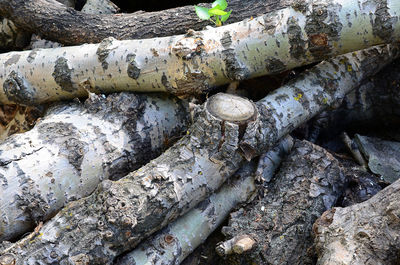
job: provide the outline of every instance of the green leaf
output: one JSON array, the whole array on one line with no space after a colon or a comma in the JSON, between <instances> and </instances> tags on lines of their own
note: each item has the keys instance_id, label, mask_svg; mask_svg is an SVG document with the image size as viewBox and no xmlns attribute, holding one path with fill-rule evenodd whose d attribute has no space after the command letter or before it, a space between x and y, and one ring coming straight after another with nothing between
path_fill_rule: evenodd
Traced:
<instances>
[{"instance_id":1,"label":"green leaf","mask_svg":"<svg viewBox=\"0 0 400 265\"><path fill-rule=\"evenodd\" d=\"M228 5L226 0L217 0L212 3L212 8L215 8L213 7L219 6L220 8L218 9L223 10L225 10L226 9Z\"/></svg>"},{"instance_id":2,"label":"green leaf","mask_svg":"<svg viewBox=\"0 0 400 265\"><path fill-rule=\"evenodd\" d=\"M233 10L229 11L226 15L221 16L221 22L225 22L229 17L232 11Z\"/></svg>"},{"instance_id":3,"label":"green leaf","mask_svg":"<svg viewBox=\"0 0 400 265\"><path fill-rule=\"evenodd\" d=\"M211 15L216 15L223 16L227 14L228 13L218 8L217 7L219 6L215 7L211 9L208 10L208 13Z\"/></svg>"},{"instance_id":4,"label":"green leaf","mask_svg":"<svg viewBox=\"0 0 400 265\"><path fill-rule=\"evenodd\" d=\"M209 12L209 9L204 7L196 6L195 5L195 10L198 17L203 20L207 20L210 19L211 16Z\"/></svg>"}]
</instances>

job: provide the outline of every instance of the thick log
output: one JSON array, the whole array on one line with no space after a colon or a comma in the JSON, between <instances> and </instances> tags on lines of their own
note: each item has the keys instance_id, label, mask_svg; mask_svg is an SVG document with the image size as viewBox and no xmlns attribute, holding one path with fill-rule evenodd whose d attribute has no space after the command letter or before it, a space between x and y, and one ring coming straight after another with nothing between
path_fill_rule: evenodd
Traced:
<instances>
[{"instance_id":1,"label":"thick log","mask_svg":"<svg viewBox=\"0 0 400 265\"><path fill-rule=\"evenodd\" d=\"M390 46L381 46L360 52L348 54L319 64L297 80L279 89L255 104L243 98L226 94L218 94L209 98L197 115L197 120L190 129L188 134L160 156L138 170L115 182L104 180L97 190L88 197L71 203L44 225L32 240L18 242L0 254L5 255L14 255L16 263L29 264L38 260L63 264L73 263L82 260L87 260L94 264L106 264L112 262L116 256L133 248L144 238L165 226L173 220L187 212L198 203L206 198L237 170L245 159L250 159L274 146L279 139L335 102L350 90L357 86L362 79L374 73L397 56L397 50Z\"/></svg>"},{"instance_id":2,"label":"thick log","mask_svg":"<svg viewBox=\"0 0 400 265\"><path fill-rule=\"evenodd\" d=\"M201 30L207 25L211 25L209 21L201 21L196 15L193 6L188 6L169 9L164 11L152 12L139 12L131 14L105 15L88 15L78 11L58 5L54 0L5 0L0 2L0 14L12 19L20 27L28 31L36 33L47 39L57 41L69 45L74 45L86 43L97 43L108 37L113 37L120 40L127 39L137 39L150 38L183 34L190 29ZM228 7L233 11L227 23L237 22L288 6L293 0L282 0L276 1L266 0L250 0L246 1L236 0L231 0Z\"/></svg>"},{"instance_id":3,"label":"thick log","mask_svg":"<svg viewBox=\"0 0 400 265\"><path fill-rule=\"evenodd\" d=\"M97 44L58 48L51 50L26 51L5 54L0 56L0 64L4 65L0 74L0 83L3 87L0 94L0 103L15 103L30 105L46 101L58 100L83 96L87 95L87 91L102 93L120 91L165 91L179 95L204 93L216 86L243 79L279 72L343 53L368 47L375 44L400 40L400 21L394 13L400 14L400 1L389 0L383 9L381 0L369 1L367 5L359 5L357 0L334 0L328 4L324 2L305 2L270 14L221 27L198 32L191 31L185 35L141 40L119 41L108 38ZM370 13L376 11L376 19L370 19ZM358 39L351 38L358 33Z\"/></svg>"},{"instance_id":4,"label":"thick log","mask_svg":"<svg viewBox=\"0 0 400 265\"><path fill-rule=\"evenodd\" d=\"M46 220L55 215L67 202L90 195L103 179L117 179L138 168L157 156L187 130L189 111L186 103L175 98L162 95L147 96L122 93L103 98L93 95L83 104L74 103L53 107L47 114L34 128L26 133L12 136L0 145L0 219L0 240L14 239L32 229L38 222Z\"/></svg>"},{"instance_id":5,"label":"thick log","mask_svg":"<svg viewBox=\"0 0 400 265\"><path fill-rule=\"evenodd\" d=\"M234 207L241 203L244 203L256 190L254 182L254 173L256 166L254 162L248 162L234 174L233 179L231 179L219 190L204 201L198 204L195 208L142 243L133 251L123 256L116 264L120 265L129 264L141 265L150 264L157 265L179 264L197 247L204 242L213 231L220 226ZM272 163L264 164L263 168L267 174L273 175L277 165L281 163L282 156L279 154L288 153L294 143L291 137L285 137L276 147L264 154L264 156L269 158Z\"/></svg>"},{"instance_id":6,"label":"thick log","mask_svg":"<svg viewBox=\"0 0 400 265\"><path fill-rule=\"evenodd\" d=\"M229 226L223 227L222 232L230 238L234 239L236 245L243 241L236 238L246 236L246 242L258 242L248 249L242 248L243 242L231 253L219 250L223 246L233 240L221 243L217 248L218 253L229 254L236 254L227 256L227 264L258 264L262 265L273 264L312 264L313 256L312 247L313 241L311 233L314 221L325 211L331 208L340 196L345 183L345 179L342 167L336 159L324 149L305 141L297 141L289 155L282 163L280 170L270 184L264 188L264 197L254 201L251 205L232 214L229 222Z\"/></svg>"},{"instance_id":7,"label":"thick log","mask_svg":"<svg viewBox=\"0 0 400 265\"><path fill-rule=\"evenodd\" d=\"M339 265L344 264L348 265L381 264L395 264L399 261L400 238L400 179L376 194L375 196L365 202L344 208L334 208L324 213L315 223L313 228L316 246L319 258L317 265L332 264Z\"/></svg>"}]
</instances>

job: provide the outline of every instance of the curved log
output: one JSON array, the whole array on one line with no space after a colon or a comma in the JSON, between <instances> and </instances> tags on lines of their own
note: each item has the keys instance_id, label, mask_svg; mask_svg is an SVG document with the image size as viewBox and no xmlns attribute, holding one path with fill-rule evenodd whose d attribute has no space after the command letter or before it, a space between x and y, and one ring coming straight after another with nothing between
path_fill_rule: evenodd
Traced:
<instances>
[{"instance_id":1,"label":"curved log","mask_svg":"<svg viewBox=\"0 0 400 265\"><path fill-rule=\"evenodd\" d=\"M262 100L254 104L245 99L233 95L219 94L210 97L197 115L197 120L190 129L188 134L160 156L138 170L115 182L105 180L94 193L87 197L71 203L44 225L32 239L18 242L1 252L2 257L12 255L18 264L29 264L37 260L66 264L85 260L94 264L106 264L112 262L116 256L133 248L143 239L185 213L207 197L238 169L245 159L250 159L272 147L281 138L298 126L316 115L357 86L362 79L378 71L397 56L396 49L392 50L392 46L383 46L341 56L335 59L321 63L291 83L275 91ZM220 109L219 105L226 106Z\"/></svg>"},{"instance_id":2,"label":"curved log","mask_svg":"<svg viewBox=\"0 0 400 265\"><path fill-rule=\"evenodd\" d=\"M47 39L60 42L69 45L74 45L86 43L97 43L108 37L113 37L120 40L127 39L137 39L150 38L183 34L190 29L198 30L202 29L211 22L199 20L195 13L193 6L188 6L170 9L163 11L147 13L140 12L131 14L103 15L89 15L60 5L54 0L2 0L0 3L0 15L6 16L12 20L20 27L27 31L34 32ZM262 0L250 0L246 1L236 0L230 0L229 7L233 11L227 23L237 22L255 16L288 6L291 0L268 1Z\"/></svg>"},{"instance_id":3,"label":"curved log","mask_svg":"<svg viewBox=\"0 0 400 265\"><path fill-rule=\"evenodd\" d=\"M14 239L32 229L38 222L47 220L53 216L68 202L90 195L103 179L118 179L141 166L158 155L187 130L189 111L186 103L175 98L162 95L147 96L123 93L110 95L106 98L93 95L83 104L60 105L52 108L38 123L33 129L23 134L14 135L0 144L0 241Z\"/></svg>"}]
</instances>

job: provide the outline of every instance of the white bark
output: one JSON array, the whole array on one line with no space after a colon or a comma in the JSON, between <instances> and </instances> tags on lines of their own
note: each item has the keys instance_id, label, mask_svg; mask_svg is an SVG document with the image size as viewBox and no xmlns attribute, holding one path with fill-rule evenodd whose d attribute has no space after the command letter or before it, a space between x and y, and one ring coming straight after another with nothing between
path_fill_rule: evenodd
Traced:
<instances>
[{"instance_id":1,"label":"white bark","mask_svg":"<svg viewBox=\"0 0 400 265\"><path fill-rule=\"evenodd\" d=\"M204 201L200 203L192 210L153 236L147 239L142 243L133 251L123 256L116 264L120 265L129 264L141 265L150 264L158 265L179 264L197 247L204 242L207 238L226 218L231 211L239 204L245 202L255 192L254 177L255 165L249 162L234 174L232 179L214 194ZM263 169L258 165L259 169L265 171L265 175L271 178L275 170L282 160L282 154L289 152L293 144L291 137L285 137L276 147L264 154L264 156L269 158L272 163L262 165Z\"/></svg>"},{"instance_id":2,"label":"white bark","mask_svg":"<svg viewBox=\"0 0 400 265\"><path fill-rule=\"evenodd\" d=\"M88 197L71 203L61 211L40 230L39 235L28 243L17 244L2 254L13 255L17 263L32 264L39 260L43 260L47 263L56 262L60 264L75 263L79 260L87 260L94 264L107 264L112 262L115 257L135 247L141 240L165 226L173 220L187 212L198 203L206 198L237 170L245 159L250 159L274 146L277 141L293 129L335 103L347 93L358 85L362 79L377 72L386 64L398 56L396 49L388 45L340 56L335 59L321 63L291 83L277 90L254 105L245 99L231 95L219 94L210 97L197 116L197 120L192 126L187 135L160 156L138 170L115 182L105 180L97 190ZM213 107L223 104L226 108Z\"/></svg>"},{"instance_id":3,"label":"white bark","mask_svg":"<svg viewBox=\"0 0 400 265\"><path fill-rule=\"evenodd\" d=\"M105 98L93 96L84 104L60 105L52 108L44 118L30 131L10 137L0 145L0 240L9 240L25 233L33 228L40 221L44 221L55 215L67 202L87 196L92 193L101 181L107 179L117 179L136 169L161 153L174 138L184 134L187 127L189 114L187 104L172 97L160 96L145 96L122 93Z\"/></svg>"},{"instance_id":4,"label":"white bark","mask_svg":"<svg viewBox=\"0 0 400 265\"><path fill-rule=\"evenodd\" d=\"M204 93L213 87L233 81L279 72L347 52L362 49L376 44L392 42L400 40L400 2L396 0L335 0L325 1L319 0L301 2L291 7L259 17L217 28L169 37L139 40L119 41L109 38L98 44L91 44L47 50L37 50L5 54L0 56L0 65L4 65L0 75L0 82L3 86L0 96L0 102L5 103L35 104L40 102L64 99L87 95L87 90L94 92L137 91L167 91L179 95L191 93Z\"/></svg>"}]
</instances>

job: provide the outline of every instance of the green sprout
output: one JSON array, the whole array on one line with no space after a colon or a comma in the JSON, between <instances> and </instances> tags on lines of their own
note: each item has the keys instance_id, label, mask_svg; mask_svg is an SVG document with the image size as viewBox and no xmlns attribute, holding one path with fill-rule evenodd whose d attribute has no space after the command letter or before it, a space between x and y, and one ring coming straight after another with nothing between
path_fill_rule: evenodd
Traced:
<instances>
[{"instance_id":1,"label":"green sprout","mask_svg":"<svg viewBox=\"0 0 400 265\"><path fill-rule=\"evenodd\" d=\"M223 21L224 23L229 17L232 11L232 10L228 12L224 11L226 9L228 5L226 1L227 0L217 0L212 3L212 7L210 9L205 7L195 6L195 10L198 17L203 20L210 20L217 26L221 26ZM211 19L211 15L215 19L215 20Z\"/></svg>"}]
</instances>

